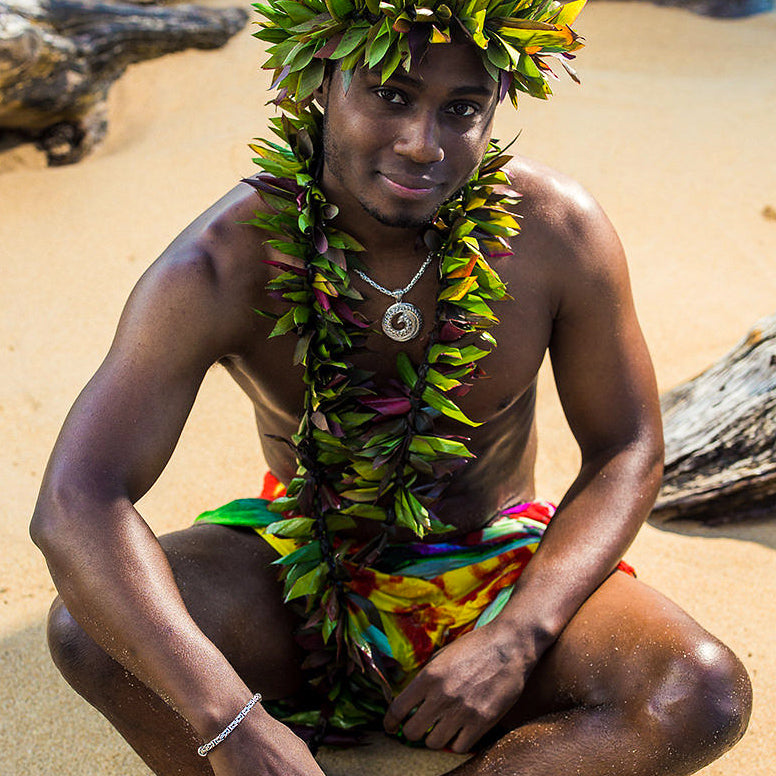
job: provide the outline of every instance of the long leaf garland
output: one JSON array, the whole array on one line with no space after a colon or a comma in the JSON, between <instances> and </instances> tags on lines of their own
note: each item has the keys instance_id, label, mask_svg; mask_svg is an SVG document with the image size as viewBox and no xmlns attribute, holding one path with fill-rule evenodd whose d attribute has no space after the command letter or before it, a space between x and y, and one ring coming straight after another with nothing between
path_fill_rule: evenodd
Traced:
<instances>
[{"instance_id":1,"label":"long leaf garland","mask_svg":"<svg viewBox=\"0 0 776 776\"><path fill-rule=\"evenodd\" d=\"M261 313L277 319L270 337L293 332L297 337L293 363L304 366L305 398L300 426L290 440L282 440L294 450L298 469L285 494L267 507L279 517L265 528L268 533L297 540L298 549L279 559L286 601L304 598L309 618L299 634L310 654L305 664L317 672L311 682L329 697L322 717L343 728L364 721L385 706L385 700L374 696L375 677L389 698L385 661L364 635L369 603L349 593L346 583L355 568L373 562L387 543L393 525L411 529L418 536L450 530L434 515L434 506L456 470L473 457L463 438L433 433L434 420L442 415L469 426L480 425L462 412L455 402L483 372L477 364L497 342L488 330L498 322L490 303L508 297L504 284L488 263L488 257L511 255L508 239L518 233L518 222L506 208L517 201L495 190L509 182L501 167L510 158L492 141L475 176L441 207L424 239L441 255L435 320L422 363L416 366L404 351L397 356L397 379L391 386L377 386L372 373L354 367L352 354L363 345L370 324L357 312L362 296L351 285L348 269L359 265L358 254L363 249L355 239L330 225L338 209L327 201L315 178L321 151L321 113L314 107L285 103L286 114L272 120L271 127L283 144L262 140L252 146L263 173L245 181L255 187L268 207L249 222L270 234L265 243L290 258L286 261L266 260L281 273L267 284L268 293L288 304L284 314ZM379 521L385 528L369 545L356 547L341 531L355 527L357 518ZM321 719L318 713L308 712L285 718L301 722ZM461 339L474 333L478 344L461 344Z\"/></svg>"}]
</instances>

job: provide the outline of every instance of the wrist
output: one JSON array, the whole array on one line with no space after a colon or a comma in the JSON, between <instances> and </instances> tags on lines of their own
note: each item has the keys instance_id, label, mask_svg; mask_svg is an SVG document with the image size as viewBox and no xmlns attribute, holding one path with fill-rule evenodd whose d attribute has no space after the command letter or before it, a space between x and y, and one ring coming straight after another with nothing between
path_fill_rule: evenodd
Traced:
<instances>
[{"instance_id":1,"label":"wrist","mask_svg":"<svg viewBox=\"0 0 776 776\"><path fill-rule=\"evenodd\" d=\"M181 716L185 718L198 735L202 742L210 741L220 733L248 703L254 693L239 676L220 651L213 647L210 656L203 655L182 674L177 674L176 686L170 694L170 703ZM260 704L256 704L250 714L255 714L261 710Z\"/></svg>"},{"instance_id":2,"label":"wrist","mask_svg":"<svg viewBox=\"0 0 776 776\"><path fill-rule=\"evenodd\" d=\"M207 742L198 747L197 752L201 757L206 757L210 751L223 742L231 735L259 701L263 698L260 693L255 693L229 724L216 736Z\"/></svg>"},{"instance_id":3,"label":"wrist","mask_svg":"<svg viewBox=\"0 0 776 776\"><path fill-rule=\"evenodd\" d=\"M511 615L508 611L504 611L484 627L489 629L500 653L505 655L509 660L519 658L526 666L533 666L550 646L556 641L561 629L556 630L550 623L546 623L537 617L526 617L522 612L520 616Z\"/></svg>"},{"instance_id":4,"label":"wrist","mask_svg":"<svg viewBox=\"0 0 776 776\"><path fill-rule=\"evenodd\" d=\"M203 699L196 709L186 715L187 720L197 733L203 744L212 740L222 733L251 701L255 693L240 681L240 686L227 688L221 687L215 690L211 686L209 696ZM262 706L260 698L251 705L249 713L252 721L257 722L263 717L269 716Z\"/></svg>"}]
</instances>

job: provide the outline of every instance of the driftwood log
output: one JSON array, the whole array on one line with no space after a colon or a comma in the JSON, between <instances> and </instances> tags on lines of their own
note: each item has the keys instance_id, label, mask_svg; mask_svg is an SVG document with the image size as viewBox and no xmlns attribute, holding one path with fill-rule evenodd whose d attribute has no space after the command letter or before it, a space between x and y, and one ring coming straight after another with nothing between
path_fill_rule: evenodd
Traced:
<instances>
[{"instance_id":1,"label":"driftwood log","mask_svg":"<svg viewBox=\"0 0 776 776\"><path fill-rule=\"evenodd\" d=\"M0 134L36 140L47 153L50 165L77 162L104 136L107 128L106 99L109 88L130 64L188 48L213 48L221 46L245 25L248 13L242 8L215 9L186 5L167 7L81 0L0 0Z\"/></svg>"},{"instance_id":2,"label":"driftwood log","mask_svg":"<svg viewBox=\"0 0 776 776\"><path fill-rule=\"evenodd\" d=\"M759 322L735 348L718 362L697 377L665 394L661 399L666 443L666 463L663 484L653 515L657 519L688 518L715 524L776 515L776 314Z\"/></svg>"}]
</instances>

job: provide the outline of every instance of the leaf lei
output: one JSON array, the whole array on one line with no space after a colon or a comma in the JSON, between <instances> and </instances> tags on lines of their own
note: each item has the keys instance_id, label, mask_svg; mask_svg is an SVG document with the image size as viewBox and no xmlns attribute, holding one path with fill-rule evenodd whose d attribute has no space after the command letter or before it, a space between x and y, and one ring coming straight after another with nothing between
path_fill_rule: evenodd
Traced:
<instances>
[{"instance_id":1,"label":"leaf lei","mask_svg":"<svg viewBox=\"0 0 776 776\"><path fill-rule=\"evenodd\" d=\"M473 456L461 438L433 433L434 420L442 415L470 426L480 425L462 412L455 402L483 372L477 364L497 344L489 329L499 322L489 305L508 296L504 284L488 263L488 258L512 254L507 239L519 233L518 221L505 207L517 201L495 190L510 181L500 167L509 159L492 140L477 173L439 210L425 239L441 253L435 323L419 366L402 351L397 358L398 382L378 389L372 373L354 367L351 354L363 344L369 325L357 311L362 295L352 287L348 270L358 264L359 242L330 224L338 209L327 201L314 176L321 151L322 114L313 105L270 121L282 144L263 139L252 146L263 173L245 181L256 188L269 209L248 222L271 234L266 243L297 262L265 260L281 273L267 284L268 293L289 305L284 314L261 313L277 319L270 337L293 332L298 337L293 362L303 366L306 389L301 423L291 440L281 440L292 448L299 467L284 496L267 505L280 518L266 527L268 533L297 540L299 548L275 562L281 567L286 602L306 597L307 622L301 632L320 672L312 681L330 696L329 719L343 727L366 720L368 710L381 704L368 695L375 690L362 673L349 671L347 665L365 668L387 689L384 666L362 633L363 607L349 599L346 583L354 568L374 562L387 542L392 525L409 528L419 536L450 530L434 515L434 507L454 472ZM355 518L376 520L386 528L366 546L355 546L339 532L356 526ZM479 345L458 342L468 333L478 334ZM309 712L296 719L309 720Z\"/></svg>"}]
</instances>

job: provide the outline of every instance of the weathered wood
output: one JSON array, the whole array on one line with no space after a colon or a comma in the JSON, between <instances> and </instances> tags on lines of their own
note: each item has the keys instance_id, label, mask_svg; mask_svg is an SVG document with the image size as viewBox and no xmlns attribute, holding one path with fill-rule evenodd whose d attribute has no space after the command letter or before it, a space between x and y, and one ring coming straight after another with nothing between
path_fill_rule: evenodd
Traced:
<instances>
[{"instance_id":1,"label":"weathered wood","mask_svg":"<svg viewBox=\"0 0 776 776\"><path fill-rule=\"evenodd\" d=\"M111 85L130 64L188 48L213 48L221 46L245 25L248 13L241 8L212 9L188 5L169 7L77 0L0 0L0 129L35 139L48 154L50 164L64 164L78 161L103 137L107 129L106 98Z\"/></svg>"},{"instance_id":2,"label":"weathered wood","mask_svg":"<svg viewBox=\"0 0 776 776\"><path fill-rule=\"evenodd\" d=\"M776 314L759 322L737 346L718 362L697 377L665 394L661 399L666 443L666 463L663 485L653 514L657 519L689 518L711 523L735 522L750 518L776 515Z\"/></svg>"}]
</instances>

